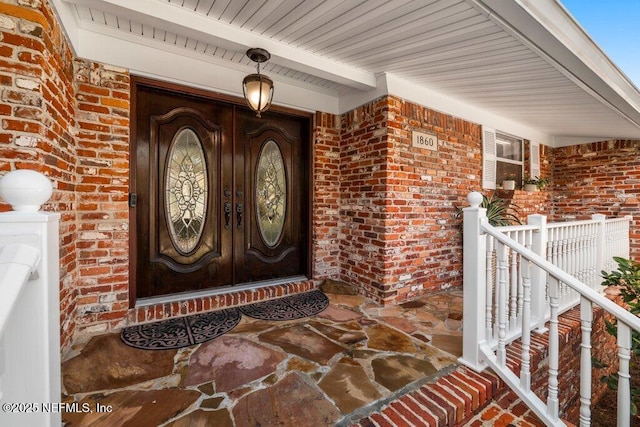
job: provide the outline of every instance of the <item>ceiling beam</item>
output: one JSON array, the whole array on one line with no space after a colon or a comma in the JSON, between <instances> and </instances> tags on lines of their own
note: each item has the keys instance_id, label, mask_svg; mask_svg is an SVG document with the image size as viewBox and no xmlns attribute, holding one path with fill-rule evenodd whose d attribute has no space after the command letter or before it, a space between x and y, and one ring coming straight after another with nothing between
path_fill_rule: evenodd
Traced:
<instances>
[{"instance_id":1,"label":"ceiling beam","mask_svg":"<svg viewBox=\"0 0 640 427\"><path fill-rule=\"evenodd\" d=\"M374 74L308 52L292 46L210 18L163 1L149 0L64 0L65 3L86 7L118 16L126 16L133 21L183 35L233 51L244 52L249 48L258 47L268 50L272 56L269 62L361 90L369 90L376 87L376 78ZM113 35L117 37L116 30Z\"/></svg>"}]
</instances>

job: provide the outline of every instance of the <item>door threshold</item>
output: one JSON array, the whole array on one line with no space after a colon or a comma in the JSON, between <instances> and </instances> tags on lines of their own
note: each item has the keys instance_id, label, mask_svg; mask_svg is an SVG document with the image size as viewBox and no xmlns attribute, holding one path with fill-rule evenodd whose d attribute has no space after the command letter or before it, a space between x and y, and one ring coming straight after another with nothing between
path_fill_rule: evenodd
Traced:
<instances>
[{"instance_id":1,"label":"door threshold","mask_svg":"<svg viewBox=\"0 0 640 427\"><path fill-rule=\"evenodd\" d=\"M260 289L265 287L281 285L297 282L311 280L306 276L301 275L290 277L251 282L219 288L215 288L191 292L187 292L176 294L165 295L154 297L140 298L136 300L135 308L146 307L161 304L179 302L192 299L230 294L243 291Z\"/></svg>"}]
</instances>

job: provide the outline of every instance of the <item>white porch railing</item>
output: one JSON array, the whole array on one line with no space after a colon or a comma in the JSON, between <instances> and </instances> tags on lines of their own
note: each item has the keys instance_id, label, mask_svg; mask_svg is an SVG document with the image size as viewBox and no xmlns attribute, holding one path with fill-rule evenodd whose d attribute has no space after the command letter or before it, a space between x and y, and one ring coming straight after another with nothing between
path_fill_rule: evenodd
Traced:
<instances>
[{"instance_id":1,"label":"white porch railing","mask_svg":"<svg viewBox=\"0 0 640 427\"><path fill-rule=\"evenodd\" d=\"M614 256L629 257L629 217L611 220L599 215L588 221L546 224L546 218L539 215L530 216L528 225L509 227L493 227L488 222L485 209L479 207L483 196L474 192L468 196L471 207L464 208L464 232L463 269L464 273L463 354L460 362L478 371L490 366L547 425L565 425L559 418L558 387L559 354L558 331L558 318L560 313L580 304L582 336L580 374L580 426L590 426L591 384L591 347L590 336L594 302L618 319L619 382L618 387L618 426L629 426L630 403L629 365L632 329L640 331L640 319L609 300L600 293L600 271L614 269L613 265L606 262ZM549 324L548 398L544 403L531 390L530 353L530 339L532 329L544 330L547 320ZM506 361L506 345L518 338L522 338L521 371L519 379L508 367Z\"/></svg>"},{"instance_id":2,"label":"white porch railing","mask_svg":"<svg viewBox=\"0 0 640 427\"><path fill-rule=\"evenodd\" d=\"M60 214L37 212L42 199L33 201L27 193L40 188L24 188L31 182L22 175L18 187L7 190L7 175L0 180L0 195L18 211L0 214L0 405L0 426L61 426L60 336L59 329L59 253L58 226ZM12 190L19 195L19 200L12 197Z\"/></svg>"}]
</instances>

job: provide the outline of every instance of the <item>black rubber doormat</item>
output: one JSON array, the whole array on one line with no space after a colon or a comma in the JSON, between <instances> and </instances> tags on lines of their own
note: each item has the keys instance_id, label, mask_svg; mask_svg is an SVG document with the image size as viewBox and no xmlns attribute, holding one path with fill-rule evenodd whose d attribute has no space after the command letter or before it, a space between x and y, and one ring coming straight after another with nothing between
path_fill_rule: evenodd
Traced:
<instances>
[{"instance_id":1,"label":"black rubber doormat","mask_svg":"<svg viewBox=\"0 0 640 427\"><path fill-rule=\"evenodd\" d=\"M229 308L217 311L198 314L128 327L122 330L121 338L124 343L135 348L150 350L175 349L202 343L218 337L231 330L241 321L241 313L253 318L263 320L282 321L299 319L315 315L326 309L329 304L329 298L320 290L314 290L306 293L292 295L273 300L251 304L237 308Z\"/></svg>"},{"instance_id":2,"label":"black rubber doormat","mask_svg":"<svg viewBox=\"0 0 640 427\"><path fill-rule=\"evenodd\" d=\"M264 320L281 321L299 319L315 315L326 309L329 304L329 299L321 290L314 290L306 293L292 295L273 300L250 304L239 308L243 314L256 319Z\"/></svg>"},{"instance_id":3,"label":"black rubber doormat","mask_svg":"<svg viewBox=\"0 0 640 427\"><path fill-rule=\"evenodd\" d=\"M234 328L241 319L240 311L236 308L228 308L222 310L198 314L124 328L121 334L121 338L124 343L132 347L150 350L175 349L205 342L220 336Z\"/></svg>"}]
</instances>

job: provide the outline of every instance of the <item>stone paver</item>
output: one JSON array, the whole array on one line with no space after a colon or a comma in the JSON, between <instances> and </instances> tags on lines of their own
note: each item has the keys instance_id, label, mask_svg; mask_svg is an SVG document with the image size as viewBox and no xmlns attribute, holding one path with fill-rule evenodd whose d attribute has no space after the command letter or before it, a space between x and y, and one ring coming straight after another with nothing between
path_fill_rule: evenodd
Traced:
<instances>
[{"instance_id":1,"label":"stone paver","mask_svg":"<svg viewBox=\"0 0 640 427\"><path fill-rule=\"evenodd\" d=\"M64 402L112 405L111 413L93 413L71 412L63 414L63 421L72 426L98 425L219 426L323 426L346 425L362 407L381 408L392 393L456 363L457 355L446 352L456 349L460 335L458 330L460 318L447 302L458 304L458 294L454 292L429 301L429 297L394 307L381 307L335 283L335 294L328 294L330 306L315 317L281 322L256 320L245 317L232 331L209 342L178 350L149 351L130 348L122 343L116 334L95 337L82 347L81 342L63 365ZM406 422L416 416L408 410L421 404L419 398L412 398L408 402L394 405L400 414L387 411L390 417ZM388 416L379 414L380 425L393 425ZM432 410L420 409L426 417L436 417Z\"/></svg>"},{"instance_id":2,"label":"stone paver","mask_svg":"<svg viewBox=\"0 0 640 427\"><path fill-rule=\"evenodd\" d=\"M147 351L133 348L125 345L121 342L119 334L110 334L92 338L82 350L80 357L76 357L67 361L62 364L63 382L67 393L71 394L116 389L171 375L174 368L174 360L177 350Z\"/></svg>"},{"instance_id":3,"label":"stone paver","mask_svg":"<svg viewBox=\"0 0 640 427\"><path fill-rule=\"evenodd\" d=\"M250 383L269 374L274 373L279 363L285 359L285 354L255 343L249 340L233 336L223 336L203 344L192 354L184 384L188 386L214 381L216 392L227 392Z\"/></svg>"},{"instance_id":4,"label":"stone paver","mask_svg":"<svg viewBox=\"0 0 640 427\"><path fill-rule=\"evenodd\" d=\"M376 382L382 385L391 391L395 391L414 381L431 376L437 372L434 366L428 361L405 355L392 355L394 356L381 357L376 359L371 362L372 368L374 372Z\"/></svg>"},{"instance_id":5,"label":"stone paver","mask_svg":"<svg viewBox=\"0 0 640 427\"><path fill-rule=\"evenodd\" d=\"M381 398L382 394L378 390L374 382L369 379L363 367L352 359L344 358L335 365L322 379L319 384L320 388L331 398L343 413L350 413L359 408Z\"/></svg>"},{"instance_id":6,"label":"stone paver","mask_svg":"<svg viewBox=\"0 0 640 427\"><path fill-rule=\"evenodd\" d=\"M288 327L272 330L259 335L259 339L263 342L278 346L288 353L291 353L323 365L327 364L329 360L337 354L343 352L345 348L336 344L329 339L302 325L294 325Z\"/></svg>"},{"instance_id":7,"label":"stone paver","mask_svg":"<svg viewBox=\"0 0 640 427\"><path fill-rule=\"evenodd\" d=\"M271 426L333 426L341 416L340 412L332 403L328 401L318 388L303 379L301 375L295 372L289 374L270 388L262 389L241 398L233 408L233 413L236 425L240 427Z\"/></svg>"},{"instance_id":8,"label":"stone paver","mask_svg":"<svg viewBox=\"0 0 640 427\"><path fill-rule=\"evenodd\" d=\"M164 389L162 390L132 390L118 391L104 396L100 394L87 397L79 401L78 411L64 411L63 420L67 426L157 426L181 413L195 403L201 394L194 390Z\"/></svg>"}]
</instances>

